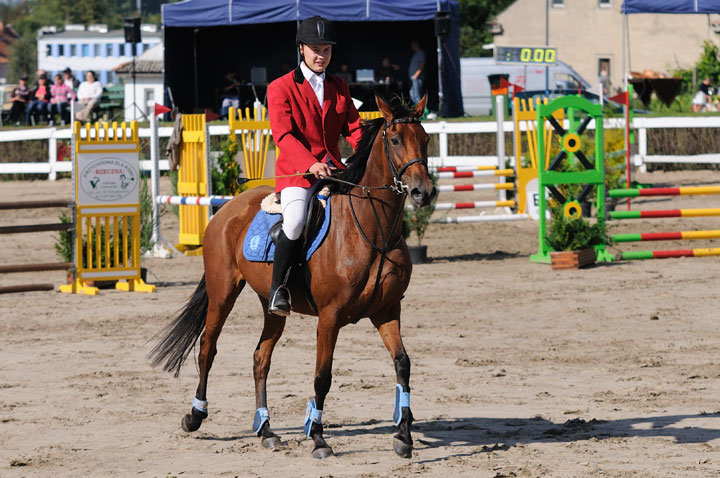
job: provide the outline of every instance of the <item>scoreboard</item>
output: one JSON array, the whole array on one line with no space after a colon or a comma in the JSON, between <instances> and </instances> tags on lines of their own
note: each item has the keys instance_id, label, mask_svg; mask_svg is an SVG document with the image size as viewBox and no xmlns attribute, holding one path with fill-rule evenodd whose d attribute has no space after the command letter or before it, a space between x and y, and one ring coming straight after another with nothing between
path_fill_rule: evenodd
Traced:
<instances>
[{"instance_id":1,"label":"scoreboard","mask_svg":"<svg viewBox=\"0 0 720 478\"><path fill-rule=\"evenodd\" d=\"M554 64L556 61L556 48L552 47L509 47L495 46L495 61L498 63L540 64Z\"/></svg>"}]
</instances>

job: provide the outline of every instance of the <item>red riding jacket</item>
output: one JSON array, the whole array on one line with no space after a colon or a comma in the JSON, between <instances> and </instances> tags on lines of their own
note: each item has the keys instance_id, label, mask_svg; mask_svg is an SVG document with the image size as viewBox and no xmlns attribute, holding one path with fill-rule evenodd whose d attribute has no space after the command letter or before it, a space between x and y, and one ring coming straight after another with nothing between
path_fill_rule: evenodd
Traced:
<instances>
[{"instance_id":1,"label":"red riding jacket","mask_svg":"<svg viewBox=\"0 0 720 478\"><path fill-rule=\"evenodd\" d=\"M276 174L279 176L306 172L315 162L325 160L328 155L336 168L344 170L338 144L341 133L349 142L355 150L361 138L360 119L359 114L352 101L347 83L339 77L326 73L324 84L324 100L322 110L313 89L304 76L299 67L269 84L267 93L270 124L274 141L279 150L276 162ZM309 187L317 180L312 176L296 176L276 179L276 192L290 186Z\"/></svg>"}]
</instances>

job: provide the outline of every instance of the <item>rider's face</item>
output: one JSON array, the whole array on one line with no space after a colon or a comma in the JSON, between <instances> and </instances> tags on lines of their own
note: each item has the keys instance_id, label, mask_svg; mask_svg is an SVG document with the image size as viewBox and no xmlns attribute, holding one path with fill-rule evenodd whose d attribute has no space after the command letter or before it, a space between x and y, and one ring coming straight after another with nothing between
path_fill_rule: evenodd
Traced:
<instances>
[{"instance_id":1,"label":"rider's face","mask_svg":"<svg viewBox=\"0 0 720 478\"><path fill-rule=\"evenodd\" d=\"M312 71L319 74L323 72L329 64L332 53L332 45L310 45L300 44L300 52L303 57L306 64Z\"/></svg>"}]
</instances>

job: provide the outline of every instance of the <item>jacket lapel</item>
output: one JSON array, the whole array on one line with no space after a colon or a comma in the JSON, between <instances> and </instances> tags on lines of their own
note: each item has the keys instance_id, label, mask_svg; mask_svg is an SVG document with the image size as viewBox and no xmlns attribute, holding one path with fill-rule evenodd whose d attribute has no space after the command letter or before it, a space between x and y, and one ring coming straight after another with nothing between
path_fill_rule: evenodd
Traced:
<instances>
[{"instance_id":1,"label":"jacket lapel","mask_svg":"<svg viewBox=\"0 0 720 478\"><path fill-rule=\"evenodd\" d=\"M321 108L316 95L312 87L309 83L304 77L303 73L299 65L295 71L294 78L297 85L298 83L298 87L303 96L314 106L319 113L321 113Z\"/></svg>"}]
</instances>

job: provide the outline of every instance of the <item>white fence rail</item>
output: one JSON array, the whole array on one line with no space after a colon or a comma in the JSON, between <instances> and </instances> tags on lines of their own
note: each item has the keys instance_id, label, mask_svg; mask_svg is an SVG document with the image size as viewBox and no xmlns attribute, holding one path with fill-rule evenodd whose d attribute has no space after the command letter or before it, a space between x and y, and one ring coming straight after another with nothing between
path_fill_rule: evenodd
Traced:
<instances>
[{"instance_id":1,"label":"white fence rail","mask_svg":"<svg viewBox=\"0 0 720 478\"><path fill-rule=\"evenodd\" d=\"M720 129L720 115L708 117L679 117L635 118L632 125L637 131L638 153L633 156L633 166L643 169L650 163L701 163L720 164L720 153L685 156L647 155L647 129L694 128L713 128ZM0 143L33 140L48 140L48 158L43 162L0 163L0 175L28 173L37 174L47 174L49 180L55 180L58 172L71 172L72 161L57 161L57 141L71 138L71 128L39 128L37 129L20 129L0 132ZM450 156L448 137L452 134L497 133L498 127L497 122L449 122L442 121L423 124L428 134L438 134L439 155L429 158L431 166L443 166L448 165L459 166L498 165L498 155L486 156ZM604 120L604 128L615 129L624 127L624 118L610 118ZM210 125L210 135L229 135L229 127L226 125ZM158 127L159 137L169 137L172 130L170 126ZM503 126L504 132L514 132L514 122L504 121ZM139 137L150 138L150 127L139 128ZM143 170L150 170L150 160L142 160L141 165ZM160 160L160 170L168 170L168 160ZM594 121L587 127L594 130ZM521 131L526 129L521 122ZM149 150L144 156L149 158Z\"/></svg>"}]
</instances>

